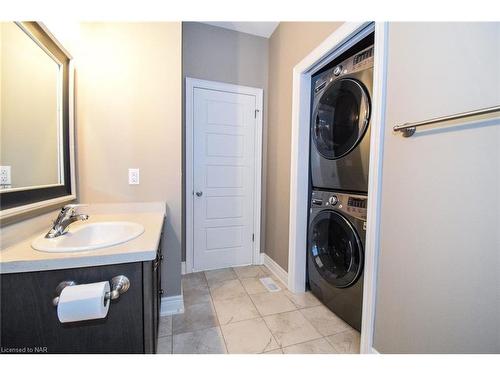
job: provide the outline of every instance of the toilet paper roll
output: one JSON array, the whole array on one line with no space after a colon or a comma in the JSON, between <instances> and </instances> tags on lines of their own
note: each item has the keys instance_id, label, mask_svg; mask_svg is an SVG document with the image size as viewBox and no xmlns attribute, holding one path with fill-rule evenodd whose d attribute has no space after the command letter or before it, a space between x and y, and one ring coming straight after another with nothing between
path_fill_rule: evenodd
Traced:
<instances>
[{"instance_id":1,"label":"toilet paper roll","mask_svg":"<svg viewBox=\"0 0 500 375\"><path fill-rule=\"evenodd\" d=\"M105 294L110 291L110 286L108 281L94 283L70 286L65 287L61 292L57 308L57 314L60 322L64 323L105 318L108 312L110 301L105 299Z\"/></svg>"}]
</instances>

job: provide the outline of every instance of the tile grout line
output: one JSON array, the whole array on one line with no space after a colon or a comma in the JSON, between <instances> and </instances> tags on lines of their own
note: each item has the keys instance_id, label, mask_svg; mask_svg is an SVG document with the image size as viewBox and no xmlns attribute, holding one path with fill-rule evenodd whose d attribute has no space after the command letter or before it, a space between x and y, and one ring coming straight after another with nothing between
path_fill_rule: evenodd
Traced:
<instances>
[{"instance_id":1,"label":"tile grout line","mask_svg":"<svg viewBox=\"0 0 500 375\"><path fill-rule=\"evenodd\" d=\"M227 354L231 354L228 349L227 340L225 336L224 332L222 329L222 325L220 325L220 321L218 315L217 309L215 307L215 302L214 302L210 287L210 285L208 288L210 296L211 296L212 302L214 305L214 309L216 313L217 319L218 320L221 333L226 349ZM236 279L237 280L239 281L245 291L246 294L247 292L240 280L237 273L235 272L233 267L229 268L234 272L237 278ZM225 280L228 281L235 280L233 279L229 279L231 280ZM230 322L229 324L225 324L227 325L231 324ZM206 273L205 276L206 278ZM207 282L208 284L208 279Z\"/></svg>"},{"instance_id":2,"label":"tile grout line","mask_svg":"<svg viewBox=\"0 0 500 375\"><path fill-rule=\"evenodd\" d=\"M278 346L278 350L279 348L283 354L282 346L279 341L274 335L272 331L269 327L267 323L264 318L264 314L263 316L260 311L257 307L251 296L247 291L244 287L244 289L251 302L254 306L261 320L264 324L268 330L271 336L275 341ZM269 292L258 293L258 294L271 293L271 292L267 291ZM266 352L264 351L260 352L256 354L262 354Z\"/></svg>"},{"instance_id":3,"label":"tile grout line","mask_svg":"<svg viewBox=\"0 0 500 375\"><path fill-rule=\"evenodd\" d=\"M285 354L283 350L284 348L313 341L315 340L324 339L331 348L337 353L337 352L330 342L325 338L331 336L341 333L345 332L350 328L346 327L346 330L330 335L324 335L316 329L311 322L301 311L302 310L318 306L322 306L321 304L314 306L308 306L300 307L284 292L289 290L287 288L283 290L283 294L294 306L296 310L292 310L279 313L264 315L261 314L262 319L273 337L280 347L281 351ZM318 338L298 343L291 345L286 346L282 346L280 342L276 338L272 332L265 319L264 318L268 316L273 316L288 312L292 312L295 311L299 311L300 315L308 322L316 333L320 335L320 338ZM260 311L257 308L257 310L260 315ZM252 302L253 303L251 296L249 295Z\"/></svg>"},{"instance_id":4,"label":"tile grout line","mask_svg":"<svg viewBox=\"0 0 500 375\"><path fill-rule=\"evenodd\" d=\"M268 330L271 336L274 340L283 354L281 343L280 345L280 343L274 335L272 331L267 324L263 316L257 307L255 303L251 297L251 295L247 293L247 294L251 302L254 306L256 310L259 315L261 320L264 324ZM257 354L262 354L266 352L264 351L261 352Z\"/></svg>"},{"instance_id":5,"label":"tile grout line","mask_svg":"<svg viewBox=\"0 0 500 375\"><path fill-rule=\"evenodd\" d=\"M176 333L174 334L161 336L164 337L184 334L196 332L203 330L225 326L238 323L257 319L261 319L265 321L265 318L287 313L304 310L310 308L310 307L297 308L293 310L285 311L271 314L263 315L260 313L252 299L250 297L250 300L255 308L259 315L258 317L250 318L239 320L235 322L231 322L227 324L221 325L218 317L216 309L214 308L218 324L219 325L214 326L195 329L189 331ZM334 336L354 329L351 327L347 327L343 330L329 335L324 335L320 332L313 326L313 329L323 338ZM301 314L308 323L312 325L309 319L307 319L301 312ZM209 302L213 304L213 300ZM204 304L203 302L198 305ZM225 300L230 300L229 298ZM192 305L197 305L196 303ZM313 307L317 306L312 306Z\"/></svg>"},{"instance_id":6,"label":"tile grout line","mask_svg":"<svg viewBox=\"0 0 500 375\"><path fill-rule=\"evenodd\" d=\"M241 281L242 279L234 269L235 268L231 268L236 275L238 280L242 286L245 293L254 307L259 317L256 318L244 319L237 322L233 322L225 325L240 323L241 322L257 319L261 319L271 335L271 336L275 341L278 345L280 345L267 325L262 315L252 299L251 296L246 289ZM221 332L225 342L226 342L226 339L221 325ZM257 278L257 276L253 276L255 277L247 277L250 278ZM261 354L265 352L263 351L256 354ZM267 292L262 292L265 293ZM226 345L227 347L227 342ZM280 348L281 350L281 345Z\"/></svg>"},{"instance_id":7,"label":"tile grout line","mask_svg":"<svg viewBox=\"0 0 500 375\"><path fill-rule=\"evenodd\" d=\"M259 317L262 321L277 344L279 349L283 352L284 347L276 337L273 333L266 321L264 317L278 315L284 313L291 312L300 310L298 307L284 292L289 289L283 289L282 292L286 299L290 301L294 307L294 310L292 310L265 315L262 314L255 304L251 296L243 286L246 294L249 298L256 310L259 315ZM245 321L253 320L257 318L251 318L249 319L244 319L237 322L233 322L225 325L233 324ZM242 279L238 275L233 269L237 277L241 284ZM313 325L313 329L323 338L324 336L316 330ZM273 292L268 291L267 292L257 293L253 295L259 294L271 293ZM308 323L312 326L311 322L301 314ZM221 327L221 331L225 341L226 340L223 332ZM248 277L249 278L258 278L258 276ZM261 354L266 353L263 351L257 354ZM332 344L328 343L330 346ZM296 345L301 343L297 343Z\"/></svg>"},{"instance_id":8,"label":"tile grout line","mask_svg":"<svg viewBox=\"0 0 500 375\"><path fill-rule=\"evenodd\" d=\"M181 335L184 334L192 333L213 328L217 328L218 326L220 329L220 324L218 318L212 298L208 285L208 282L205 275L205 272L200 272L202 273L210 296L210 300L209 302L213 308L217 321L218 325L214 326L207 327L195 329L189 331L176 333L174 334L173 319L172 317L172 353L173 355L174 346L173 339L174 335ZM206 303L195 303L193 304L189 306L202 305ZM227 347L226 350L227 352Z\"/></svg>"},{"instance_id":9,"label":"tile grout line","mask_svg":"<svg viewBox=\"0 0 500 375\"><path fill-rule=\"evenodd\" d=\"M256 278L254 279L259 279L259 274L247 277L242 277L232 268L230 268L236 276L237 278L225 280L224 281L238 280L242 286L246 297L249 298L258 315L257 317L239 320L240 321L227 323L224 326L256 319L261 319L268 330L271 336L275 340L278 345L277 349L284 353L282 349L292 346L314 341L323 338L334 351L339 354L327 338L328 337L337 335L349 331L349 327L347 327L343 330L330 335L322 334L303 313L302 310L308 309L324 305L320 303L317 305L308 306L295 303L287 294L288 289L283 287L281 293L291 302L295 309L292 310L265 315L260 312L251 296L268 293L272 293L268 291L259 293L249 294L247 290L243 285L242 280ZM266 322L265 317L272 316L294 311L299 311L301 316L311 325L313 329L320 337L290 345L284 346L279 342ZM227 341L222 329L223 326L220 321L219 314L215 306L215 301L212 294L211 288L208 282L206 272L203 272L203 279L204 277L206 287L210 297L210 302L214 308L216 320L223 339L226 351L228 353ZM172 342L174 337L173 330L173 318L172 321ZM189 332L199 331L206 328L190 331ZM234 298L228 298L224 300L230 300ZM267 272L262 269L263 274ZM263 351L258 354L267 353ZM276 349L272 349L267 351L268 352ZM266 266L260 266L261 269ZM172 343L172 352L173 350L173 341Z\"/></svg>"},{"instance_id":10,"label":"tile grout line","mask_svg":"<svg viewBox=\"0 0 500 375\"><path fill-rule=\"evenodd\" d=\"M316 333L318 333L321 337L325 337L322 333L317 330L316 328L307 318L300 310L301 309L297 309L297 310L299 313L305 320L313 329Z\"/></svg>"},{"instance_id":11,"label":"tile grout line","mask_svg":"<svg viewBox=\"0 0 500 375\"><path fill-rule=\"evenodd\" d=\"M260 319L264 324L268 330L271 336L275 341L279 347L280 350L282 350L282 346L273 334L271 330L265 321L264 317L259 310L255 304L251 296L241 282L242 279L239 276L234 270L233 268L232 268L238 279L242 285L247 297L249 298L252 304L257 312L259 316L258 318L245 319L237 322L229 323L228 325L256 319ZM221 331L224 338L224 342L226 339L223 332L221 327ZM262 352L256 353L259 354L263 354L264 352L263 350ZM253 278L257 278L255 277L250 277Z\"/></svg>"},{"instance_id":12,"label":"tile grout line","mask_svg":"<svg viewBox=\"0 0 500 375\"><path fill-rule=\"evenodd\" d=\"M202 328L193 329L188 331L182 332L178 332L174 334L177 335L188 333L195 332L206 329L213 328L219 326L220 326L220 322L219 324L214 326L210 326ZM190 307L195 306L202 305L206 305L206 303L204 301L203 303L199 303L190 305ZM216 311L212 299L211 299L209 303L210 303L214 310L216 316ZM174 335L173 323L173 319L172 322L172 335ZM218 316L217 318L217 322L219 322L218 320ZM181 315L179 314L174 314L177 315Z\"/></svg>"},{"instance_id":13,"label":"tile grout line","mask_svg":"<svg viewBox=\"0 0 500 375\"><path fill-rule=\"evenodd\" d=\"M317 340L321 340L321 339L325 340L328 345L336 352L331 354L340 354L342 353L338 353L332 345L326 338L327 337L323 336L322 337L301 342L294 344L289 345L281 348L283 351L283 349L298 345L309 343ZM304 354L309 354L307 353L301 353ZM325 354L329 354L330 353L323 353ZM284 353L282 354L286 354L288 353ZM317 353L315 354L319 354L321 353Z\"/></svg>"},{"instance_id":14,"label":"tile grout line","mask_svg":"<svg viewBox=\"0 0 500 375\"><path fill-rule=\"evenodd\" d=\"M217 321L219 330L221 334L224 344L226 354L229 354L228 348L225 336L224 335L217 311L210 287L205 272L203 272L203 275L207 284L208 291L210 296L211 303L213 307Z\"/></svg>"},{"instance_id":15,"label":"tile grout line","mask_svg":"<svg viewBox=\"0 0 500 375\"><path fill-rule=\"evenodd\" d=\"M279 347L283 354L283 347L281 343L275 336L269 326L264 318L264 316L262 316L262 320L269 331L271 335L274 339ZM263 351L262 353L264 353Z\"/></svg>"},{"instance_id":16,"label":"tile grout line","mask_svg":"<svg viewBox=\"0 0 500 375\"><path fill-rule=\"evenodd\" d=\"M276 337L266 321L263 315L261 313L261 316L262 320L269 331L271 335L274 339L282 353L283 354L284 354L283 349L283 347L281 343ZM289 299L286 295L284 296L288 299ZM252 301L253 304L253 301L251 297L250 298ZM269 290L268 293L271 293ZM291 303L295 306L295 304ZM259 313L260 315L260 311L258 311ZM269 316L271 315L267 315L265 316ZM278 312L276 315L279 314ZM263 351L262 353L264 353Z\"/></svg>"},{"instance_id":17,"label":"tile grout line","mask_svg":"<svg viewBox=\"0 0 500 375\"><path fill-rule=\"evenodd\" d=\"M282 350L285 348L291 346L291 345L287 346L283 346L280 342L274 335L268 324L264 318L266 317L279 315L280 314L287 313L300 310L296 304L287 296L285 292L289 289L287 287L284 291L283 289L283 294L287 300L289 300L295 308L294 310L286 311L278 313L265 315L266 316L262 316L262 318L266 326L274 338L283 354L287 354ZM303 316L306 321L312 326L312 324L308 319L304 317L302 313L301 312L301 316ZM313 325L313 328L323 339L323 335L317 331L315 327ZM302 343L296 343L298 344L294 344L292 345L297 345ZM315 340L319 339L317 338L313 340ZM330 342L329 345L331 346Z\"/></svg>"}]
</instances>

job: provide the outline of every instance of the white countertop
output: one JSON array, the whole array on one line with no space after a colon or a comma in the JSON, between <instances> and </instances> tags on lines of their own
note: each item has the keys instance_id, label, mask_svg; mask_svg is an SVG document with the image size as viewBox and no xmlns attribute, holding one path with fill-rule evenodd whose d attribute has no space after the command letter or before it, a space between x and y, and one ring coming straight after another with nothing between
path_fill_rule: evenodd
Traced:
<instances>
[{"instance_id":1,"label":"white countertop","mask_svg":"<svg viewBox=\"0 0 500 375\"><path fill-rule=\"evenodd\" d=\"M155 259L160 239L165 213L165 203L159 202L149 203L103 204L93 204L80 209L80 213L89 213L89 220L84 223L103 221L127 221L136 222L144 226L144 232L138 237L127 242L113 246L87 251L67 253L53 253L34 250L31 246L32 241L37 237L45 235L50 227L49 222L46 229L33 235L28 236L0 250L0 273L12 273L50 270L104 265L145 261L149 261ZM83 223L73 223L69 228L79 226Z\"/></svg>"}]
</instances>

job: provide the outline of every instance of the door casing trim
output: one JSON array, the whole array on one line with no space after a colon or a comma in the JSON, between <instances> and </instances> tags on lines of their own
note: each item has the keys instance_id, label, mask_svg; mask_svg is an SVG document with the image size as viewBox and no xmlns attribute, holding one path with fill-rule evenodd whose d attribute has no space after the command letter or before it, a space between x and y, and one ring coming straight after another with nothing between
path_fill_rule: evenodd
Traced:
<instances>
[{"instance_id":1,"label":"door casing trim","mask_svg":"<svg viewBox=\"0 0 500 375\"><path fill-rule=\"evenodd\" d=\"M194 162L193 157L194 145L193 147L194 135L193 110L194 89L198 88L235 93L251 95L256 96L256 115L254 147L255 148L254 163L254 185L253 189L254 195L253 215L254 239L253 243L252 264L261 264L261 222L262 172L263 118L263 89L252 87L186 77L185 88L185 122L186 126L185 133L185 170L186 176L185 185L186 219L185 223L186 227L186 267L185 272L190 273L198 270L194 270L194 231L193 220L194 216L193 195L193 184Z\"/></svg>"}]
</instances>

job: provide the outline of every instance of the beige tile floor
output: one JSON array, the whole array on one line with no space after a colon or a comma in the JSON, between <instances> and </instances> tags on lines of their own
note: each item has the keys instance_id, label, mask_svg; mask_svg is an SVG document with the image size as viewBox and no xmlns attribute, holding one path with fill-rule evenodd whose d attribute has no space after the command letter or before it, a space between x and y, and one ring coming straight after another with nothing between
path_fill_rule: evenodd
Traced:
<instances>
[{"instance_id":1,"label":"beige tile floor","mask_svg":"<svg viewBox=\"0 0 500 375\"><path fill-rule=\"evenodd\" d=\"M324 306L309 292L297 294L292 293L264 266L244 266L184 275L182 280L185 309L185 313L161 318L159 331L158 354L204 353L208 354L229 353L300 354L359 353L359 333L353 329ZM279 292L269 292L258 279L268 275L283 289Z\"/></svg>"}]
</instances>

